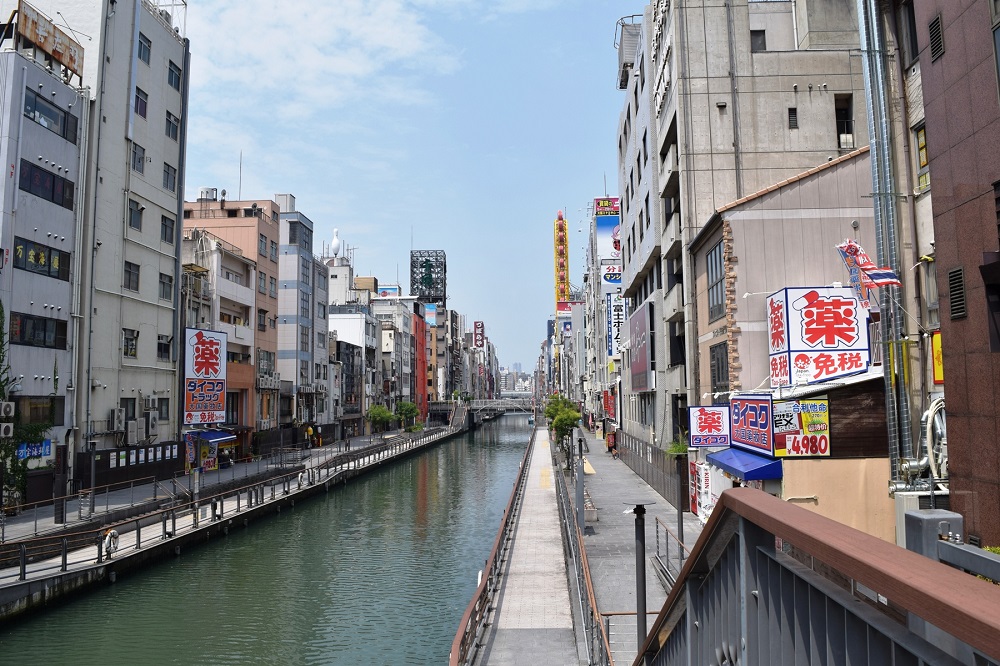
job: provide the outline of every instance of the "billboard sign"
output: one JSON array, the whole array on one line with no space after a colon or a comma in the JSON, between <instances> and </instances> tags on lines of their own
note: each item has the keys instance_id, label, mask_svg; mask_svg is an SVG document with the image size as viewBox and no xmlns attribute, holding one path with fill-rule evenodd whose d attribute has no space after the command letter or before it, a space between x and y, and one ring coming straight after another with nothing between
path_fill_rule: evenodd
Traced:
<instances>
[{"instance_id":1,"label":"billboard sign","mask_svg":"<svg viewBox=\"0 0 1000 666\"><path fill-rule=\"evenodd\" d=\"M476 321L474 324L474 346L477 348L483 348L485 339L484 326L484 322L480 321Z\"/></svg>"},{"instance_id":2,"label":"billboard sign","mask_svg":"<svg viewBox=\"0 0 1000 666\"><path fill-rule=\"evenodd\" d=\"M380 286L378 294L379 297L400 297L400 289L398 285L388 285L386 286Z\"/></svg>"},{"instance_id":3,"label":"billboard sign","mask_svg":"<svg viewBox=\"0 0 1000 666\"><path fill-rule=\"evenodd\" d=\"M770 381L771 388L822 382L867 371L870 363L868 312L851 288L833 287L796 287L783 289L768 296L766 303Z\"/></svg>"},{"instance_id":4,"label":"billboard sign","mask_svg":"<svg viewBox=\"0 0 1000 666\"><path fill-rule=\"evenodd\" d=\"M20 35L43 51L51 56L70 71L78 76L82 76L84 51L81 45L68 36L37 10L25 2L19 2L18 11L18 23L17 28Z\"/></svg>"},{"instance_id":5,"label":"billboard sign","mask_svg":"<svg viewBox=\"0 0 1000 666\"><path fill-rule=\"evenodd\" d=\"M641 306L629 319L630 337L630 364L631 387L633 391L649 391L654 389L652 378L650 353L651 351L648 310L650 305Z\"/></svg>"},{"instance_id":6,"label":"billboard sign","mask_svg":"<svg viewBox=\"0 0 1000 666\"><path fill-rule=\"evenodd\" d=\"M621 260L622 256L621 246L620 211L618 196L594 199L594 216L596 231L596 246L598 258L602 260Z\"/></svg>"},{"instance_id":7,"label":"billboard sign","mask_svg":"<svg viewBox=\"0 0 1000 666\"><path fill-rule=\"evenodd\" d=\"M620 358L621 343L621 332L624 326L626 315L627 315L625 301L621 294L606 294L607 309L606 313L608 321L607 326L608 330L607 334L608 338L608 357L616 359Z\"/></svg>"},{"instance_id":8,"label":"billboard sign","mask_svg":"<svg viewBox=\"0 0 1000 666\"><path fill-rule=\"evenodd\" d=\"M425 319L428 326L435 327L437 326L437 304L425 304Z\"/></svg>"},{"instance_id":9,"label":"billboard sign","mask_svg":"<svg viewBox=\"0 0 1000 666\"><path fill-rule=\"evenodd\" d=\"M828 457L830 453L830 441L829 402L824 399L803 400L774 402L772 415L775 456L780 457Z\"/></svg>"},{"instance_id":10,"label":"billboard sign","mask_svg":"<svg viewBox=\"0 0 1000 666\"><path fill-rule=\"evenodd\" d=\"M185 333L184 425L220 423L225 421L227 333L188 328Z\"/></svg>"},{"instance_id":11,"label":"billboard sign","mask_svg":"<svg viewBox=\"0 0 1000 666\"><path fill-rule=\"evenodd\" d=\"M732 446L758 454L774 457L774 444L772 432L772 404L770 394L744 394L733 396L730 401Z\"/></svg>"},{"instance_id":12,"label":"billboard sign","mask_svg":"<svg viewBox=\"0 0 1000 666\"><path fill-rule=\"evenodd\" d=\"M713 406L693 406L688 411L689 419L690 447L729 447L731 442L730 413L729 405L717 405Z\"/></svg>"},{"instance_id":13,"label":"billboard sign","mask_svg":"<svg viewBox=\"0 0 1000 666\"><path fill-rule=\"evenodd\" d=\"M600 268L601 276L601 285L603 293L617 293L621 287L623 266L619 262L604 262Z\"/></svg>"}]
</instances>

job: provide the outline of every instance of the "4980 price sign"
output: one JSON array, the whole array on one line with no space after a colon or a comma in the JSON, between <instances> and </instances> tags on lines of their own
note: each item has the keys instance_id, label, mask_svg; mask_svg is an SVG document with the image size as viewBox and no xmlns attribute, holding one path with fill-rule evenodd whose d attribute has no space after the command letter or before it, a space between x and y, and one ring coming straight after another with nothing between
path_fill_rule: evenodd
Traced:
<instances>
[{"instance_id":1,"label":"4980 price sign","mask_svg":"<svg viewBox=\"0 0 1000 666\"><path fill-rule=\"evenodd\" d=\"M800 435L797 434L793 435L786 435L785 439L786 449L786 456L820 456L829 454L829 441L827 435L810 435L806 434Z\"/></svg>"}]
</instances>

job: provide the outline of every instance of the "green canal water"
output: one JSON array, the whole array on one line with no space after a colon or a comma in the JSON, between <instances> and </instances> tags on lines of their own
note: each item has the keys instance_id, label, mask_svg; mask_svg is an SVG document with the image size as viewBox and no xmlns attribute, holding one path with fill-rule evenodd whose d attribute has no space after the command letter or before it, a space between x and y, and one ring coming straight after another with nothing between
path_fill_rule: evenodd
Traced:
<instances>
[{"instance_id":1,"label":"green canal water","mask_svg":"<svg viewBox=\"0 0 1000 666\"><path fill-rule=\"evenodd\" d=\"M505 416L468 434L354 480L329 493L298 504L294 509L258 522L171 559L32 618L0 628L0 664L446 664L451 643L492 545L530 434L526 416Z\"/></svg>"}]
</instances>

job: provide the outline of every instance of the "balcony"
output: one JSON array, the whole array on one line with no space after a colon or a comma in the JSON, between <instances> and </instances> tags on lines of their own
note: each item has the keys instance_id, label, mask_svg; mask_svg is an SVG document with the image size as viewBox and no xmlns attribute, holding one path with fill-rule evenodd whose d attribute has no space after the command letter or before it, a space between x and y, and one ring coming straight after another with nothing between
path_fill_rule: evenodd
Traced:
<instances>
[{"instance_id":1,"label":"balcony","mask_svg":"<svg viewBox=\"0 0 1000 666\"><path fill-rule=\"evenodd\" d=\"M668 258L676 258L680 256L681 252L681 222L679 212L674 212L664 227L663 238L661 245L664 256Z\"/></svg>"},{"instance_id":2,"label":"balcony","mask_svg":"<svg viewBox=\"0 0 1000 666\"><path fill-rule=\"evenodd\" d=\"M661 161L659 167L659 182L661 190L659 195L663 196L668 192L676 191L679 179L678 164L678 153L677 144L675 143L670 145L665 155L661 155Z\"/></svg>"},{"instance_id":3,"label":"balcony","mask_svg":"<svg viewBox=\"0 0 1000 666\"><path fill-rule=\"evenodd\" d=\"M669 322L680 322L684 320L683 283L679 283L666 292L664 299L663 307L665 320Z\"/></svg>"},{"instance_id":4,"label":"balcony","mask_svg":"<svg viewBox=\"0 0 1000 666\"><path fill-rule=\"evenodd\" d=\"M674 365L668 366L665 372L664 384L664 388L667 393L677 393L686 392L687 388L686 379L686 366L682 363Z\"/></svg>"},{"instance_id":5,"label":"balcony","mask_svg":"<svg viewBox=\"0 0 1000 666\"><path fill-rule=\"evenodd\" d=\"M251 306L255 304L255 295L254 290L247 286L242 285L230 280L217 276L215 282L215 290L219 297L228 299L244 306Z\"/></svg>"},{"instance_id":6,"label":"balcony","mask_svg":"<svg viewBox=\"0 0 1000 666\"><path fill-rule=\"evenodd\" d=\"M215 331L223 332L227 334L230 341L239 341L240 344L247 345L252 345L254 340L253 330L249 326L238 324L227 323L216 320L214 327Z\"/></svg>"}]
</instances>

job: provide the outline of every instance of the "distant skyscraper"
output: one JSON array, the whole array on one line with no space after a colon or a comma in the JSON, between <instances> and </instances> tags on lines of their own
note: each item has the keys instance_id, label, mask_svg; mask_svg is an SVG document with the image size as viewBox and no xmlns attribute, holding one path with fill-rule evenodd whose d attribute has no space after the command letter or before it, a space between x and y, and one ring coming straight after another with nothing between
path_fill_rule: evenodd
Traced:
<instances>
[{"instance_id":1,"label":"distant skyscraper","mask_svg":"<svg viewBox=\"0 0 1000 666\"><path fill-rule=\"evenodd\" d=\"M446 288L447 280L446 257L445 252L440 250L411 250L410 257L410 293L425 303L436 303L446 307Z\"/></svg>"}]
</instances>

